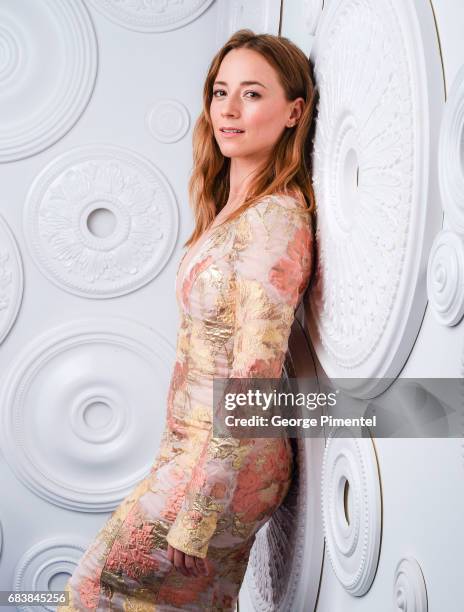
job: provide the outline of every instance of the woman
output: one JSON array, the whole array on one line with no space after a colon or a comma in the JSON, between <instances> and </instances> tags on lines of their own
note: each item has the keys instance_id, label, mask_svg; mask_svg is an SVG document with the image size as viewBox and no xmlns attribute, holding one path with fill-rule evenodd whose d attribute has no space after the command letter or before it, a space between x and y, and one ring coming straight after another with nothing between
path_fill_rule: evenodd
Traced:
<instances>
[{"instance_id":1,"label":"woman","mask_svg":"<svg viewBox=\"0 0 464 612\"><path fill-rule=\"evenodd\" d=\"M194 129L194 169L188 186L195 213L195 227L178 270L176 294L181 315L175 364L167 401L167 420L159 452L150 472L112 514L85 553L66 586L70 602L57 610L118 610L135 611L207 610L234 611L256 532L282 503L291 482L293 459L288 438L228 438L212 436L213 379L280 378L295 311L309 282L312 264L314 198L304 150L312 120L314 93L309 60L288 39L241 30L235 33L212 61L204 88L204 109Z\"/></svg>"}]
</instances>

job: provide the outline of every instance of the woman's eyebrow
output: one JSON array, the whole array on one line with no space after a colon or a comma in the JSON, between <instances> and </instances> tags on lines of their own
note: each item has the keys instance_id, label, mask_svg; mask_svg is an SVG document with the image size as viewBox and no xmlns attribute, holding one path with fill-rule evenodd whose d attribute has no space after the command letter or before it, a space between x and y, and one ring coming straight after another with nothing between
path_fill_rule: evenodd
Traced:
<instances>
[{"instance_id":1,"label":"woman's eyebrow","mask_svg":"<svg viewBox=\"0 0 464 612\"><path fill-rule=\"evenodd\" d=\"M261 83L257 81L243 81L239 84L242 85L259 85L265 88L267 87ZM214 85L223 85L227 86L227 83L224 81L215 81Z\"/></svg>"}]
</instances>

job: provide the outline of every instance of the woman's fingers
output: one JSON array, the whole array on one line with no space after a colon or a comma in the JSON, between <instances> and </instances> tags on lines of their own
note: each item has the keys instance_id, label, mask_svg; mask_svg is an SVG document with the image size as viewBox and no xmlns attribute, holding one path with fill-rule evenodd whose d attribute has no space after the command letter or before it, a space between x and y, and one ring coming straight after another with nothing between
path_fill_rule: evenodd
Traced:
<instances>
[{"instance_id":1,"label":"woman's fingers","mask_svg":"<svg viewBox=\"0 0 464 612\"><path fill-rule=\"evenodd\" d=\"M200 575L209 575L208 568L207 568L205 559L200 558L198 557L194 557L196 566L198 571Z\"/></svg>"},{"instance_id":2,"label":"woman's fingers","mask_svg":"<svg viewBox=\"0 0 464 612\"><path fill-rule=\"evenodd\" d=\"M196 566L195 560L193 556L186 554L185 555L185 565L190 576L194 576L196 577L200 575L200 574Z\"/></svg>"},{"instance_id":3,"label":"woman's fingers","mask_svg":"<svg viewBox=\"0 0 464 612\"><path fill-rule=\"evenodd\" d=\"M184 552L177 549L174 549L174 564L177 570L181 572L184 576L189 576L190 574L185 565Z\"/></svg>"},{"instance_id":4,"label":"woman's fingers","mask_svg":"<svg viewBox=\"0 0 464 612\"><path fill-rule=\"evenodd\" d=\"M189 555L175 548L168 544L167 549L167 557L170 562L174 564L175 568L183 574L183 575L192 577L193 576L209 575L209 567L206 560L195 556Z\"/></svg>"}]
</instances>

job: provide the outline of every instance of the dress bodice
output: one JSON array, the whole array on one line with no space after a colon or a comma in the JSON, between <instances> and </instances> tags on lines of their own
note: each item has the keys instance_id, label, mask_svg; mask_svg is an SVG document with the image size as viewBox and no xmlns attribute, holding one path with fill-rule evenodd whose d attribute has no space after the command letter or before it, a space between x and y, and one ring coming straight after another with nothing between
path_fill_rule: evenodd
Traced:
<instances>
[{"instance_id":1,"label":"dress bodice","mask_svg":"<svg viewBox=\"0 0 464 612\"><path fill-rule=\"evenodd\" d=\"M257 375L260 368L263 376L277 374L276 360L282 359L281 350L288 347L279 345L279 352L265 337L259 345L260 335L278 331L284 335L308 283L311 269L311 245L312 237L309 211L291 196L266 196L233 219L229 219L214 229L193 254L182 271L182 259L179 265L176 281L176 294L181 317L177 350L179 360L194 360L204 375L230 376L234 358L240 366L241 377L246 372ZM264 360L260 367L247 363L251 358ZM255 347L247 345L254 337ZM243 349L238 352L239 342L243 342Z\"/></svg>"}]
</instances>

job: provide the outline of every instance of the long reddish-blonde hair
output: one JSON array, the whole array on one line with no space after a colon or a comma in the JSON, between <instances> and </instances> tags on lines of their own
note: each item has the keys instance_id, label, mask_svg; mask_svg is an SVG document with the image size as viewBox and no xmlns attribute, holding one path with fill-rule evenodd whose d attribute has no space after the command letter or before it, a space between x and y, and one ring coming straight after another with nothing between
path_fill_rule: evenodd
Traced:
<instances>
[{"instance_id":1,"label":"long reddish-blonde hair","mask_svg":"<svg viewBox=\"0 0 464 612\"><path fill-rule=\"evenodd\" d=\"M302 50L287 38L266 34L255 34L251 29L241 29L234 33L214 57L208 71L203 90L203 109L193 129L193 168L188 185L190 203L193 209L195 224L194 231L183 246L187 247L196 242L227 202L230 188L229 174L230 158L224 157L215 139L210 114L213 86L223 58L233 49L248 48L260 53L276 70L288 102L302 96L305 102L301 117L295 126L284 131L268 160L253 179L244 202L226 220L231 220L262 197L278 193L290 193L302 200L311 212L315 213L315 201L311 178L310 134L313 123L313 114L317 88L313 82L313 66Z\"/></svg>"}]
</instances>

